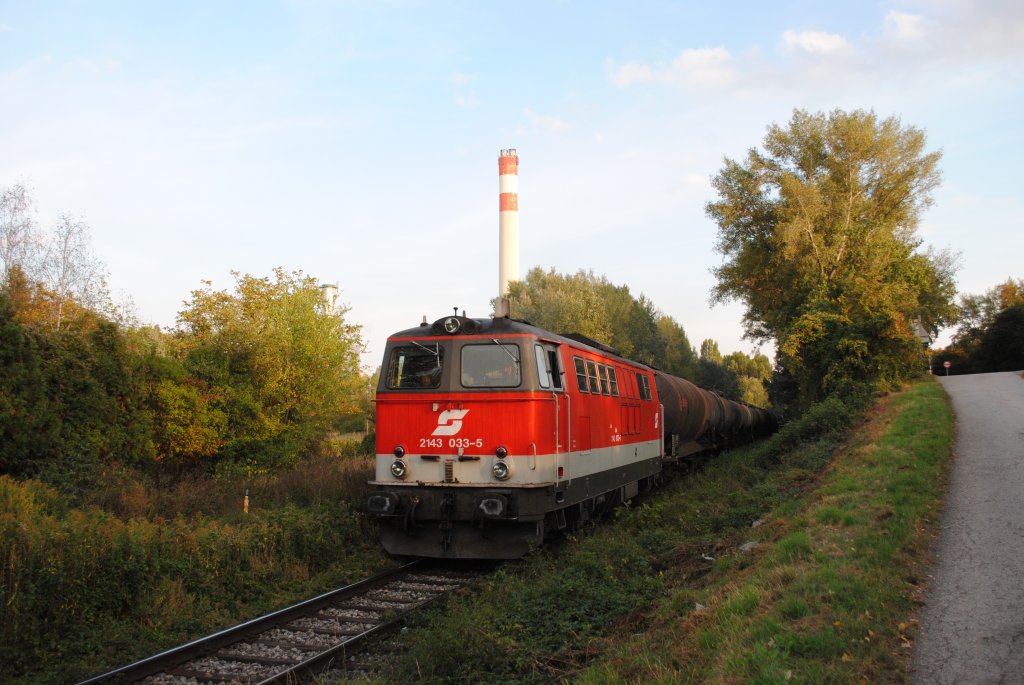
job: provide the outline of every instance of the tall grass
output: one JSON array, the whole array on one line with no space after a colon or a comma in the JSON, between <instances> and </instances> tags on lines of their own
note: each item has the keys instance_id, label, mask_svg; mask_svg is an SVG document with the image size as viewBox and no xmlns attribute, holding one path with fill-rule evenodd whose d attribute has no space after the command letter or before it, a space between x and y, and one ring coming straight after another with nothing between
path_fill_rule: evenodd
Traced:
<instances>
[{"instance_id":1,"label":"tall grass","mask_svg":"<svg viewBox=\"0 0 1024 685\"><path fill-rule=\"evenodd\" d=\"M541 550L491 576L479 594L456 598L409 635L409 650L388 677L396 682L519 683L550 683L570 678L620 640L628 640L693 609L696 602L709 603L709 579L746 571L751 558L735 552L753 523L799 500L855 418L843 402L830 401L814 409L775 436L757 445L718 456L697 472L679 478L653 496L616 511L613 524L592 528L565 546ZM724 610L738 621L747 621L760 605L760 591L745 591L730 599ZM673 661L670 644L659 644L658 653L640 653L636 658L650 669L662 669ZM643 681L644 668L635 663L606 673L610 682ZM786 554L798 558L806 554L806 542L797 537L790 543ZM719 638L709 634L709 650ZM588 673L584 678L606 680Z\"/></svg>"},{"instance_id":2,"label":"tall grass","mask_svg":"<svg viewBox=\"0 0 1024 685\"><path fill-rule=\"evenodd\" d=\"M614 523L600 525L565 546L541 550L494 573L478 592L455 597L408 634L408 651L383 678L390 682L457 683L813 683L900 682L906 676L905 647L913 637L913 600L919 580L917 561L929 544L951 446L950 414L939 386L931 380L880 400L870 411L832 398L816 406L764 442L724 454L631 507L617 510Z\"/></svg>"},{"instance_id":3,"label":"tall grass","mask_svg":"<svg viewBox=\"0 0 1024 685\"><path fill-rule=\"evenodd\" d=\"M883 399L873 410L870 421L858 431L854 440L833 459L821 480L794 501L775 508L762 526L746 534L761 543L755 553L740 557L741 573L721 573L707 579L707 587L693 595L695 604L660 614L651 629L631 639L612 641L610 655L581 674L584 682L632 680L647 682L812 683L907 682L911 640L917 627L912 617L922 581L921 559L927 557L944 491L952 447L952 417L940 387L930 380Z\"/></svg>"},{"instance_id":4,"label":"tall grass","mask_svg":"<svg viewBox=\"0 0 1024 685\"><path fill-rule=\"evenodd\" d=\"M83 677L290 600L363 575L387 564L359 504L372 468L367 458L341 461L317 460L276 478L269 477L246 483L193 481L162 489L126 481L122 489L110 485L83 509L70 507L55 490L38 483L0 479L0 681L53 682ZM242 513L244 486L249 488L250 512Z\"/></svg>"}]
</instances>

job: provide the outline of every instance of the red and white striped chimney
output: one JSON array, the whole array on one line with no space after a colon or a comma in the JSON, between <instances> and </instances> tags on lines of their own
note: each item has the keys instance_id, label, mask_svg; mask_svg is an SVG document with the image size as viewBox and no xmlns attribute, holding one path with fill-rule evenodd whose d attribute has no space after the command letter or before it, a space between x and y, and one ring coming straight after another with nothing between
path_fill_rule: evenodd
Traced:
<instances>
[{"instance_id":1,"label":"red and white striped chimney","mask_svg":"<svg viewBox=\"0 0 1024 685\"><path fill-rule=\"evenodd\" d=\"M496 316L510 316L510 306L507 296L510 282L519 280L519 226L518 203L518 157L515 149L504 149L500 151L499 164L499 292Z\"/></svg>"}]
</instances>

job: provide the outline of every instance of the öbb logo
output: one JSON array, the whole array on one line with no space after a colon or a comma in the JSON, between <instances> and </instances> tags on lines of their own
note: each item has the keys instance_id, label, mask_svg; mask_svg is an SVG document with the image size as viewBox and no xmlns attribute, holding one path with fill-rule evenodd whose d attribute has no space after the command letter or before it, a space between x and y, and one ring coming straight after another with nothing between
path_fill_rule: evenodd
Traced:
<instances>
[{"instance_id":1,"label":"\u00f6bb logo","mask_svg":"<svg viewBox=\"0 0 1024 685\"><path fill-rule=\"evenodd\" d=\"M438 425L432 433L433 436L452 436L457 434L462 428L463 422L462 420L469 411L465 409L457 410L444 410L438 417Z\"/></svg>"}]
</instances>

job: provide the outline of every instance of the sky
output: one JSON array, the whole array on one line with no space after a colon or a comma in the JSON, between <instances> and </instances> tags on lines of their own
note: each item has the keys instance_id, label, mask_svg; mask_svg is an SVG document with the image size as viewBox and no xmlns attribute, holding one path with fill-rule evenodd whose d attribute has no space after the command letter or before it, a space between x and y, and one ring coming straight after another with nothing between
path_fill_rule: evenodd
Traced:
<instances>
[{"instance_id":1,"label":"sky","mask_svg":"<svg viewBox=\"0 0 1024 685\"><path fill-rule=\"evenodd\" d=\"M269 277L277 266L338 285L348 321L362 325L367 367L378 365L387 335L459 309L484 318L497 291L498 198L497 159L502 148L518 149L521 264L566 273L589 270L642 295L682 324L694 346L713 337L724 353L755 349L742 335L742 304L711 305L717 228L703 209L715 196L710 181L727 158L739 160L762 143L768 126L788 123L794 111L870 110L926 131L929 150L942 150L943 181L918 230L924 244L960 253L959 291L979 294L1010 277L1023 278L1024 218L1020 189L1024 138L1024 2L988 0L815 2L525 1L299 0L275 2L0 1L0 189L23 182L31 191L40 228L50 229L63 212L82 218L91 230L93 252L105 263L115 300L132 300L139 321L170 328L193 290L209 279L217 289L233 288L232 271Z\"/></svg>"}]
</instances>

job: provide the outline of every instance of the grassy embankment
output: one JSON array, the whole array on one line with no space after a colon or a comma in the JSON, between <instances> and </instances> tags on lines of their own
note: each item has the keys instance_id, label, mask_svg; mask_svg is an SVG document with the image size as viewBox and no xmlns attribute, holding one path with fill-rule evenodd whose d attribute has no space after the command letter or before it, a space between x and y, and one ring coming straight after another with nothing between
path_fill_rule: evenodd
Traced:
<instances>
[{"instance_id":1,"label":"grassy embankment","mask_svg":"<svg viewBox=\"0 0 1024 685\"><path fill-rule=\"evenodd\" d=\"M905 682L915 623L912 619L945 485L952 446L952 417L940 386L929 380L878 400L863 416L835 400L823 403L764 443L726 454L632 508L620 510L614 523L596 528L572 544L540 551L495 573L478 591L453 598L409 634L410 651L394 665L394 681L485 683L489 682L820 683Z\"/></svg>"},{"instance_id":2,"label":"grassy embankment","mask_svg":"<svg viewBox=\"0 0 1024 685\"><path fill-rule=\"evenodd\" d=\"M392 564L380 550L374 534L360 509L372 468L368 458L317 459L278 477L256 479L245 482L199 479L160 488L139 483L134 477L109 477L105 489L87 494L91 505L72 506L52 489L38 483L0 479L0 682L37 683L74 682L212 631L355 580ZM242 513L244 488L250 489L250 514Z\"/></svg>"}]
</instances>

